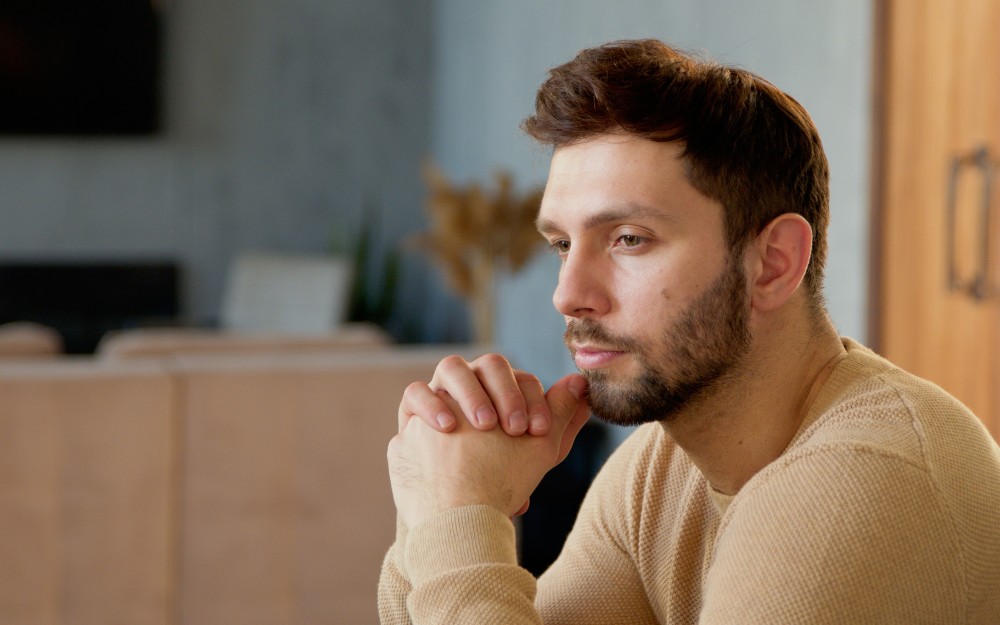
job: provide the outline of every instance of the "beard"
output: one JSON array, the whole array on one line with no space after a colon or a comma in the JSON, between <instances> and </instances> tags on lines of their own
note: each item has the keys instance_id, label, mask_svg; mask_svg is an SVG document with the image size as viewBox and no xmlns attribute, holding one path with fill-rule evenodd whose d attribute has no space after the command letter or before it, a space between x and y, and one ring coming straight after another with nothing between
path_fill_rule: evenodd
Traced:
<instances>
[{"instance_id":1,"label":"beard","mask_svg":"<svg viewBox=\"0 0 1000 625\"><path fill-rule=\"evenodd\" d=\"M589 384L588 395L593 414L609 423L628 426L671 419L715 388L736 370L750 348L749 312L750 305L745 273L738 254L733 253L719 278L686 309L677 320L664 329L659 345L645 346L636 340L625 336L616 336L606 331L596 321L586 318L569 321L565 335L567 346L574 341L592 341L613 350L627 352L635 358L640 369L638 374L626 380L614 380L606 369L586 370L582 372Z\"/></svg>"}]
</instances>

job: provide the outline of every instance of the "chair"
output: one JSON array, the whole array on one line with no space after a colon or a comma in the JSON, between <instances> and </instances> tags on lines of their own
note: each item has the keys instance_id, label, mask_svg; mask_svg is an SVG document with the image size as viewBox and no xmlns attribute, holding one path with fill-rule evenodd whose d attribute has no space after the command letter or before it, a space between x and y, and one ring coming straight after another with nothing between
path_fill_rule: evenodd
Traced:
<instances>
[{"instance_id":1,"label":"chair","mask_svg":"<svg viewBox=\"0 0 1000 625\"><path fill-rule=\"evenodd\" d=\"M0 324L0 359L20 358L49 358L57 356L63 353L63 338L56 329L37 323L24 321Z\"/></svg>"}]
</instances>

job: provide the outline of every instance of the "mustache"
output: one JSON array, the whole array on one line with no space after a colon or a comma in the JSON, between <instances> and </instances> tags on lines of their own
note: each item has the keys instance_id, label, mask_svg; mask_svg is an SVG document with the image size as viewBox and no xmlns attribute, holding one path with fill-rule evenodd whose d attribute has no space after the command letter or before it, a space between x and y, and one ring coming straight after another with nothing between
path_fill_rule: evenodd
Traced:
<instances>
[{"instance_id":1,"label":"mustache","mask_svg":"<svg viewBox=\"0 0 1000 625\"><path fill-rule=\"evenodd\" d=\"M639 346L638 342L630 338L613 334L605 329L596 321L584 318L571 320L567 325L564 335L564 340L569 347L572 343L589 342L594 342L618 351L636 351Z\"/></svg>"}]
</instances>

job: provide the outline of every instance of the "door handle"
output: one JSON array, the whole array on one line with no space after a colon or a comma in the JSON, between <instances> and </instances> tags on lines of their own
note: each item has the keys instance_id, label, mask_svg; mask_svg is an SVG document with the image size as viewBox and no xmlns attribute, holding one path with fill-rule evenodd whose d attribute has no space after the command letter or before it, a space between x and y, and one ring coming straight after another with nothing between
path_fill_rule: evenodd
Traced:
<instances>
[{"instance_id":1,"label":"door handle","mask_svg":"<svg viewBox=\"0 0 1000 625\"><path fill-rule=\"evenodd\" d=\"M946 234L947 278L949 291L967 292L975 301L981 301L996 295L1000 292L992 283L989 269L992 210L993 182L996 163L990 156L988 147L984 145L972 152L954 157L952 161L947 194L946 215ZM956 233L958 184L961 173L966 167L973 167L981 171L982 191L980 206L976 275L964 280L959 274L956 257Z\"/></svg>"}]
</instances>

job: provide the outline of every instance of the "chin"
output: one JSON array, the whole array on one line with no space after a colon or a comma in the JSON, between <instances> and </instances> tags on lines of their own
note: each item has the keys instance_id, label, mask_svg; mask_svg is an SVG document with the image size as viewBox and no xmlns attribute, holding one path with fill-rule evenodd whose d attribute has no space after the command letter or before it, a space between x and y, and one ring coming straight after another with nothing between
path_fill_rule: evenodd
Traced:
<instances>
[{"instance_id":1,"label":"chin","mask_svg":"<svg viewBox=\"0 0 1000 625\"><path fill-rule=\"evenodd\" d=\"M647 371L636 377L631 377L626 380L617 379L603 372L590 371L584 374L588 381L588 396L592 413L601 420L614 425L633 426L654 422L668 421L677 418L691 403L711 385L711 381L699 380L692 383L672 383Z\"/></svg>"}]
</instances>

